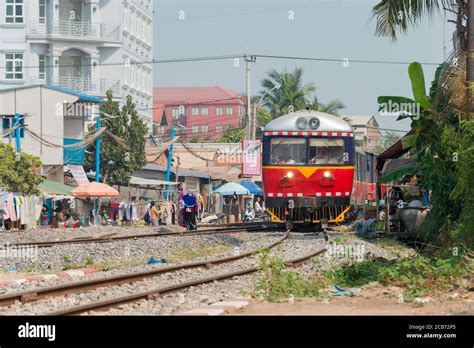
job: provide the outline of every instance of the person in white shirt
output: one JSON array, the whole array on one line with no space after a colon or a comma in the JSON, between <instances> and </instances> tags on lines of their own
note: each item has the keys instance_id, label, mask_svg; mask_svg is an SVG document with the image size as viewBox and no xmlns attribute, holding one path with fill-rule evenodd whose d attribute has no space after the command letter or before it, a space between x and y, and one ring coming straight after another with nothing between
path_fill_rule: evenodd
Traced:
<instances>
[{"instance_id":1,"label":"person in white shirt","mask_svg":"<svg viewBox=\"0 0 474 348\"><path fill-rule=\"evenodd\" d=\"M256 201L255 202L254 209L256 212L263 213L264 211L264 209L262 207L260 203L260 197L257 197Z\"/></svg>"}]
</instances>

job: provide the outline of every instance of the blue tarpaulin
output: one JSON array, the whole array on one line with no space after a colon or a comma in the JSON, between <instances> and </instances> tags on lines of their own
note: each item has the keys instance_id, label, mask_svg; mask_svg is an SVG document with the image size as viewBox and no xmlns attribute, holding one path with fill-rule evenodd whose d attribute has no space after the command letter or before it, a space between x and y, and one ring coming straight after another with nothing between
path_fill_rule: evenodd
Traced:
<instances>
[{"instance_id":1,"label":"blue tarpaulin","mask_svg":"<svg viewBox=\"0 0 474 348\"><path fill-rule=\"evenodd\" d=\"M246 180L241 180L240 183L240 185L244 186L250 193L250 194L257 195L263 195L263 191L258 185L253 182Z\"/></svg>"}]
</instances>

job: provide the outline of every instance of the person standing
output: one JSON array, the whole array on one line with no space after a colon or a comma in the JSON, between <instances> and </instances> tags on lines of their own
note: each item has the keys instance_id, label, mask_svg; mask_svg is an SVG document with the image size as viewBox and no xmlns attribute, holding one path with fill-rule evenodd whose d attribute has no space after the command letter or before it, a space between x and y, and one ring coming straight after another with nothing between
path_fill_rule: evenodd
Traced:
<instances>
[{"instance_id":1,"label":"person standing","mask_svg":"<svg viewBox=\"0 0 474 348\"><path fill-rule=\"evenodd\" d=\"M151 225L154 226L159 226L159 224L158 220L160 215L160 211L156 208L155 201L152 201L150 205L150 215Z\"/></svg>"},{"instance_id":2,"label":"person standing","mask_svg":"<svg viewBox=\"0 0 474 348\"><path fill-rule=\"evenodd\" d=\"M261 200L260 197L257 197L255 202L254 209L257 213L263 213L264 211L264 210L261 204L260 203Z\"/></svg>"}]
</instances>

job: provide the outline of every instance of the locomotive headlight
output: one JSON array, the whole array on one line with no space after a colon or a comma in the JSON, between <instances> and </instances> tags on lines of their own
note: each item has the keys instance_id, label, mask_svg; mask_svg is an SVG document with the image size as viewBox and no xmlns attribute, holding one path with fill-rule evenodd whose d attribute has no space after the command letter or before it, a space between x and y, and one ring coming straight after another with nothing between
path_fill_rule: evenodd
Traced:
<instances>
[{"instance_id":1,"label":"locomotive headlight","mask_svg":"<svg viewBox=\"0 0 474 348\"><path fill-rule=\"evenodd\" d=\"M296 125L298 129L303 130L307 127L307 120L305 118L301 117L297 119L296 124Z\"/></svg>"},{"instance_id":2,"label":"locomotive headlight","mask_svg":"<svg viewBox=\"0 0 474 348\"><path fill-rule=\"evenodd\" d=\"M314 130L319 128L320 124L320 120L317 118L311 118L309 122L309 127Z\"/></svg>"},{"instance_id":3,"label":"locomotive headlight","mask_svg":"<svg viewBox=\"0 0 474 348\"><path fill-rule=\"evenodd\" d=\"M287 178L292 178L294 176L293 172L288 172L286 175Z\"/></svg>"},{"instance_id":4,"label":"locomotive headlight","mask_svg":"<svg viewBox=\"0 0 474 348\"><path fill-rule=\"evenodd\" d=\"M325 171L323 174L324 177L328 179L333 179L333 174L329 171Z\"/></svg>"}]
</instances>

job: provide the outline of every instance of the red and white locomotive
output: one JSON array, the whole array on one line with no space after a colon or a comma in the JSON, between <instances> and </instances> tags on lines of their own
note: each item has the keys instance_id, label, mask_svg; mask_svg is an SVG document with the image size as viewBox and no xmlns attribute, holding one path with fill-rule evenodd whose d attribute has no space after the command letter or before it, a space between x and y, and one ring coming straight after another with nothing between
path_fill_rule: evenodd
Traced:
<instances>
[{"instance_id":1,"label":"red and white locomotive","mask_svg":"<svg viewBox=\"0 0 474 348\"><path fill-rule=\"evenodd\" d=\"M266 209L274 222L288 222L299 224L340 223L346 219L352 207L365 204L367 199L375 199L375 156L356 149L353 131L349 123L339 117L324 113L304 110L279 117L266 125L263 138L263 157L262 176Z\"/></svg>"}]
</instances>

